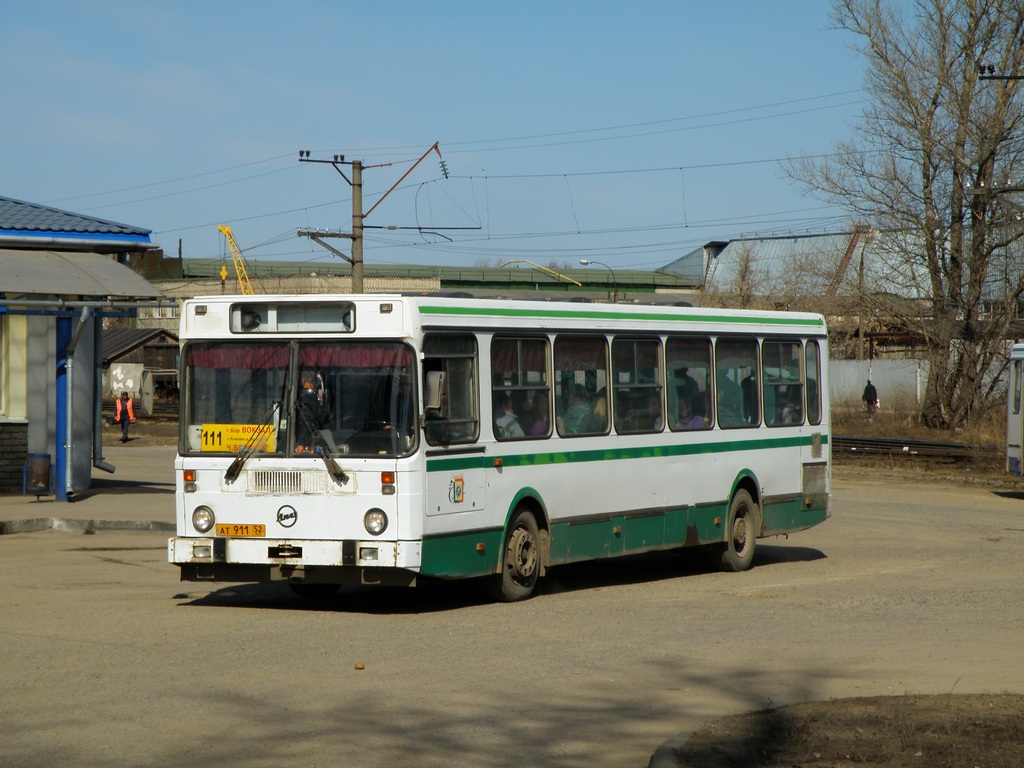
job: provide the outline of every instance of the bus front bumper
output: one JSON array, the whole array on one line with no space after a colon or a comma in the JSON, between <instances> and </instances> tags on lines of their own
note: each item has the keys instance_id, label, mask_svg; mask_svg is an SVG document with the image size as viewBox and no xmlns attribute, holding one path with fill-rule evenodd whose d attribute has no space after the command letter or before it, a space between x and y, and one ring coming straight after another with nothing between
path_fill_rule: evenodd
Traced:
<instances>
[{"instance_id":1,"label":"bus front bumper","mask_svg":"<svg viewBox=\"0 0 1024 768\"><path fill-rule=\"evenodd\" d=\"M420 564L420 542L408 542L352 540L331 541L317 540L285 540L260 538L176 537L168 540L168 561L181 567L181 581L264 582L282 580L339 583L378 583L395 584L414 583Z\"/></svg>"}]
</instances>

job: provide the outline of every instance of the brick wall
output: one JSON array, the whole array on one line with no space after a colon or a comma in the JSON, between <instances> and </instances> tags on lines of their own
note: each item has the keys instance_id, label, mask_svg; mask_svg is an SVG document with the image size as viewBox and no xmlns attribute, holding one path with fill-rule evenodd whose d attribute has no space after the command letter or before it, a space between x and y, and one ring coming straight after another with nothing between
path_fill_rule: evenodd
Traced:
<instances>
[{"instance_id":1,"label":"brick wall","mask_svg":"<svg viewBox=\"0 0 1024 768\"><path fill-rule=\"evenodd\" d=\"M23 471L27 458L27 440L28 426L27 422L0 422L0 493L21 493L23 489Z\"/></svg>"}]
</instances>

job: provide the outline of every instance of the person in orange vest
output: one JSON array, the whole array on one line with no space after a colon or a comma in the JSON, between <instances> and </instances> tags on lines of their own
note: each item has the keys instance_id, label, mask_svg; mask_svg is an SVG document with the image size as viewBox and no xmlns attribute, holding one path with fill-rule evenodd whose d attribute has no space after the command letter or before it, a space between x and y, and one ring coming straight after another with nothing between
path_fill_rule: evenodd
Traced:
<instances>
[{"instance_id":1,"label":"person in orange vest","mask_svg":"<svg viewBox=\"0 0 1024 768\"><path fill-rule=\"evenodd\" d=\"M115 402L115 422L121 424L122 435L120 441L125 444L128 440L128 431L130 422L135 421L132 398L124 390Z\"/></svg>"}]
</instances>

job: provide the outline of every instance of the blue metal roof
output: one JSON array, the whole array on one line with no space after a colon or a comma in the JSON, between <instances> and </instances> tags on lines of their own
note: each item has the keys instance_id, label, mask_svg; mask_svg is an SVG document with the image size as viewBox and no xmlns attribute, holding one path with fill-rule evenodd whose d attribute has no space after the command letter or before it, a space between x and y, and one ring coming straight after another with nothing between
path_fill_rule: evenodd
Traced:
<instances>
[{"instance_id":1,"label":"blue metal roof","mask_svg":"<svg viewBox=\"0 0 1024 768\"><path fill-rule=\"evenodd\" d=\"M138 244L150 242L151 230L79 214L47 206L0 196L0 238L20 238L63 239L112 243L122 242Z\"/></svg>"}]
</instances>

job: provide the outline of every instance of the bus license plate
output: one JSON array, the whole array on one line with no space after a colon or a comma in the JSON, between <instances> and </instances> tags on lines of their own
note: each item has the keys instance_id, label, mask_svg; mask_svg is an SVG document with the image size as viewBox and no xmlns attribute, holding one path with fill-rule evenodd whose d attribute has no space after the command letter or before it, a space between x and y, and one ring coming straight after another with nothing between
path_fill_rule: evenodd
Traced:
<instances>
[{"instance_id":1,"label":"bus license plate","mask_svg":"<svg viewBox=\"0 0 1024 768\"><path fill-rule=\"evenodd\" d=\"M216 535L228 537L266 537L266 526L262 524L216 524Z\"/></svg>"}]
</instances>

